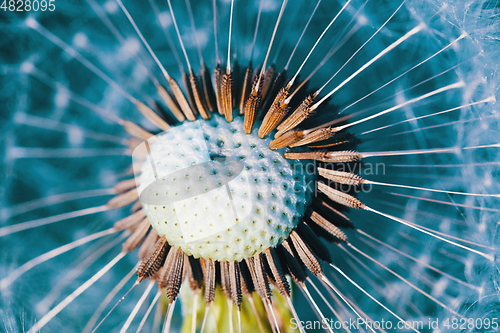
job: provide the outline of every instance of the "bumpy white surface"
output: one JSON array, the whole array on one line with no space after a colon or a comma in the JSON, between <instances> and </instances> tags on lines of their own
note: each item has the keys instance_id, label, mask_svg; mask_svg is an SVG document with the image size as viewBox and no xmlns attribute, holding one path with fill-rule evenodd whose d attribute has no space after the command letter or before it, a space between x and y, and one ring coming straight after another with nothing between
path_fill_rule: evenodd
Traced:
<instances>
[{"instance_id":1,"label":"bumpy white surface","mask_svg":"<svg viewBox=\"0 0 500 333\"><path fill-rule=\"evenodd\" d=\"M243 130L243 121L239 117L229 124L220 116L215 116L209 121L201 120L180 125L156 136L157 140L150 145L151 153L146 159L138 176L140 194L156 180L149 156L153 159L159 181L169 181L168 186L159 194L166 198L166 204L149 204L143 200L143 206L153 227L157 230L159 235L167 237L169 244L182 249L186 254L221 261L235 260L239 261L254 255L278 244L287 237L299 221L311 199L312 176L307 174L304 165L297 161L287 161L282 156L282 151L272 151L268 148L271 138L262 140L255 134L246 135ZM202 185L204 177L215 177L207 171L203 172L193 166L208 162L214 154L240 160L244 163L243 170L228 182L222 183L216 189L206 189L204 193L193 196L186 195L199 181ZM175 200L176 196L180 196L182 200ZM175 177L167 177L175 173Z\"/></svg>"}]
</instances>

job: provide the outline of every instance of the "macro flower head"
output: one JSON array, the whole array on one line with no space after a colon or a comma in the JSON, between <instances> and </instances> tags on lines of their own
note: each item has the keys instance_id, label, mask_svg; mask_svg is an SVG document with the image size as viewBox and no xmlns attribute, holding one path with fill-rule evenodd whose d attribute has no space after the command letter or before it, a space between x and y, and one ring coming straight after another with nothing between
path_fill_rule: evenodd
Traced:
<instances>
[{"instance_id":1,"label":"macro flower head","mask_svg":"<svg viewBox=\"0 0 500 333\"><path fill-rule=\"evenodd\" d=\"M140 332L293 332L332 331L494 332L500 324L498 284L498 178L499 120L498 107L498 1L416 1L176 0L90 0L75 2L24 0L2 4L1 75L3 172L0 235L0 328L7 332Z\"/></svg>"}]
</instances>

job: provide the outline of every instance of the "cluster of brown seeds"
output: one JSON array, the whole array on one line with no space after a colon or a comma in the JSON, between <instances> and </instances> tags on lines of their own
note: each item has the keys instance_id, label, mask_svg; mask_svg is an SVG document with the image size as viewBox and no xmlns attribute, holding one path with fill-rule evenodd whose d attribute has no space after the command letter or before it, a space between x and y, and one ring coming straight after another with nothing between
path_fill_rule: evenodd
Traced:
<instances>
[{"instance_id":1,"label":"cluster of brown seeds","mask_svg":"<svg viewBox=\"0 0 500 333\"><path fill-rule=\"evenodd\" d=\"M335 243L347 242L347 237L340 227L354 227L348 218L331 205L337 204L358 209L366 207L357 198L318 181L317 188L327 197L323 199L317 198L295 230L291 232L290 237L277 246L240 262L218 262L203 258L195 259L170 246L165 237L159 237L150 224L138 200L133 208L134 213L115 224L115 228L121 230L127 229L131 234L123 246L123 252L130 252L140 246L139 253L140 264L137 273L137 283L151 278L157 283L159 290L165 290L171 303L175 301L183 281L187 278L194 293L203 290L207 307L215 300L215 285L220 285L226 297L240 309L243 295L250 298L255 290L269 310L272 303L271 285L277 288L286 299L290 299L290 287L286 276L290 275L295 283L304 288L308 272L323 279L322 261L331 262L330 253L317 235ZM333 128L321 128L313 131L295 129L312 114L310 107L315 96L309 94L304 101L295 104L289 100L291 85L285 85L285 71L276 75L273 66L264 71L253 71L250 63L241 82L236 81L231 71L222 72L219 65L215 70L215 94L205 66L202 75L202 88L194 72L190 72L186 87L189 101L176 95L181 92L174 80L170 78L172 96L161 85L157 88L167 105L171 105L178 120L195 120L198 113L205 119L209 119L212 112L217 112L230 122L233 118L233 112L239 99L239 109L245 118L245 132L250 133L257 119L263 119L257 134L262 138L279 128L269 149L288 147L305 146L331 138L337 131ZM319 150L309 149L301 151L287 151L284 156L289 159L306 159L332 163L343 163L357 161L362 155L352 150ZM333 170L325 165L318 168L319 175L329 181L356 186L364 182L357 174ZM132 179L116 185L116 190L122 193L107 204L117 209L139 199ZM160 115L141 103L137 107L144 115L161 129L165 130L169 127ZM125 127L130 134L141 140L152 138L153 134L128 121ZM241 84L241 96L235 96L235 84ZM131 150L140 142L131 140ZM299 104L292 113L290 105ZM344 139L334 146L350 142ZM335 219L326 218L335 214Z\"/></svg>"},{"instance_id":2,"label":"cluster of brown seeds","mask_svg":"<svg viewBox=\"0 0 500 333\"><path fill-rule=\"evenodd\" d=\"M147 279L155 280L159 290L166 290L170 303L175 302L183 281L187 278L194 293L203 290L207 308L214 302L216 285L220 285L228 300L234 303L240 312L243 295L251 299L254 291L260 296L267 310L272 312L271 286L276 287L289 303L290 307L295 314L290 298L290 287L286 276L290 276L299 287L304 288L309 272L325 281L321 265L323 261L330 263L332 259L328 250L318 236L336 244L347 243L347 237L340 228L355 228L348 218L333 206L361 209L366 208L357 198L317 181L317 189L325 196L316 198L304 217L289 237L275 247L239 262L218 262L204 258L196 259L169 245L166 237L160 237L151 226L141 206L135 184L130 179L117 185L116 190L121 193L107 204L115 209L136 201L131 215L115 224L115 229L128 230L131 234L123 246L123 252L129 252L139 247L139 265L136 284ZM219 62L214 69L214 87L207 67L203 62L200 78L189 65L189 74L183 73L183 79L188 98L184 95L176 81L164 71L171 92L158 83L157 88L159 94L179 122L196 120L199 114L205 120L210 119L213 113L217 113L229 122L233 120L234 109L239 109L239 116L244 116L244 132L250 136L254 126L259 120L258 137L264 138L276 130L269 149L307 147L301 150L289 150L283 156L288 159L303 159L314 160L318 163L344 163L356 161L364 156L355 151L336 149L351 142L349 134L339 134L342 128L329 126L307 129L298 128L303 122L314 115L319 104L313 104L319 92L307 93L301 91L303 84L294 89L297 75L287 81L286 68L278 74L274 66L266 67L267 59L286 1L284 1L264 63L254 71L251 60L245 71L239 71L237 66L231 67L229 53L227 67L224 71ZM331 182L356 186L364 181L356 174L331 170L331 164L325 164L317 170L320 176ZM145 117L162 130L168 130L170 126L160 112L156 112L141 102L136 102L137 108ZM130 140L130 149L135 149L140 142L152 138L153 134L131 122L124 122L125 129L135 138ZM328 144L317 146L312 145L324 141ZM334 138L334 143L328 140Z\"/></svg>"}]
</instances>

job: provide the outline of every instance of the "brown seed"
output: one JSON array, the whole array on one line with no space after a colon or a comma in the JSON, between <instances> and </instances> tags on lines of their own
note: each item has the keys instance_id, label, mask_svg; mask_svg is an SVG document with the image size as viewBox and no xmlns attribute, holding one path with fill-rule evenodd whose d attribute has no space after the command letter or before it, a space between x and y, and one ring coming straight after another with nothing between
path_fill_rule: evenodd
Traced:
<instances>
[{"instance_id":1,"label":"brown seed","mask_svg":"<svg viewBox=\"0 0 500 333\"><path fill-rule=\"evenodd\" d=\"M182 73L182 78L185 89L186 88L189 104L190 107L193 112L194 116L198 116L198 111L194 97L194 96L190 81L190 76L185 72Z\"/></svg>"},{"instance_id":2,"label":"brown seed","mask_svg":"<svg viewBox=\"0 0 500 333\"><path fill-rule=\"evenodd\" d=\"M309 145L309 148L324 148L336 146L343 144L345 144L350 142L349 140L346 140L342 141L338 141L331 143L319 145Z\"/></svg>"},{"instance_id":3,"label":"brown seed","mask_svg":"<svg viewBox=\"0 0 500 333\"><path fill-rule=\"evenodd\" d=\"M245 108L250 92L252 84L252 76L253 74L252 63L250 62L249 66L248 66L244 77L241 95L239 108L240 110L240 115L243 115L245 112Z\"/></svg>"},{"instance_id":4,"label":"brown seed","mask_svg":"<svg viewBox=\"0 0 500 333\"><path fill-rule=\"evenodd\" d=\"M159 84L156 84L157 89L158 93L165 103L167 107L174 115L178 121L182 122L186 119L184 115L175 101L165 88Z\"/></svg>"},{"instance_id":5,"label":"brown seed","mask_svg":"<svg viewBox=\"0 0 500 333\"><path fill-rule=\"evenodd\" d=\"M222 80L223 72L220 66L220 64L217 64L216 68L214 69L215 87L216 101L218 111L220 115L225 116L224 107L224 101L222 95L221 86L222 88Z\"/></svg>"},{"instance_id":6,"label":"brown seed","mask_svg":"<svg viewBox=\"0 0 500 333\"><path fill-rule=\"evenodd\" d=\"M231 290L230 286L229 277L228 262L220 262L221 285L221 287L227 299L231 299Z\"/></svg>"},{"instance_id":7,"label":"brown seed","mask_svg":"<svg viewBox=\"0 0 500 333\"><path fill-rule=\"evenodd\" d=\"M205 102L205 96L203 96L203 93L200 87L200 85L197 77L194 73L192 69L191 68L189 78L194 100L197 108L203 119L207 120L211 117Z\"/></svg>"},{"instance_id":8,"label":"brown seed","mask_svg":"<svg viewBox=\"0 0 500 333\"><path fill-rule=\"evenodd\" d=\"M209 70L206 67L205 63L202 63L201 75L202 79L204 93L205 99L208 109L214 112L217 110L216 103L216 98L214 93L214 89L212 83Z\"/></svg>"},{"instance_id":9,"label":"brown seed","mask_svg":"<svg viewBox=\"0 0 500 333\"><path fill-rule=\"evenodd\" d=\"M278 256L275 249L268 248L265 252L267 262L276 282L279 292L286 297L290 297L290 287L283 272Z\"/></svg>"},{"instance_id":10,"label":"brown seed","mask_svg":"<svg viewBox=\"0 0 500 333\"><path fill-rule=\"evenodd\" d=\"M157 282L158 288L159 290L165 289L168 285L168 279L170 274L174 267L174 262L176 258L176 252L177 252L175 248L170 248L163 264L156 275Z\"/></svg>"},{"instance_id":11,"label":"brown seed","mask_svg":"<svg viewBox=\"0 0 500 333\"><path fill-rule=\"evenodd\" d=\"M313 114L313 110L310 107L314 100L315 96L316 95L312 94L305 99L293 113L278 126L278 131L275 136L275 138L279 137L288 131L296 127L303 121L309 118Z\"/></svg>"},{"instance_id":12,"label":"brown seed","mask_svg":"<svg viewBox=\"0 0 500 333\"><path fill-rule=\"evenodd\" d=\"M343 163L355 161L361 158L363 156L355 151L333 151L329 152L325 151L305 152L285 152L284 157L288 159L310 159L333 163ZM285 133L288 134L289 132Z\"/></svg>"},{"instance_id":13,"label":"brown seed","mask_svg":"<svg viewBox=\"0 0 500 333\"><path fill-rule=\"evenodd\" d=\"M116 184L113 188L117 193L122 193L128 190L135 188L137 183L136 179L132 178L130 179L124 180Z\"/></svg>"},{"instance_id":14,"label":"brown seed","mask_svg":"<svg viewBox=\"0 0 500 333\"><path fill-rule=\"evenodd\" d=\"M139 198L139 194L136 188L133 189L127 192L120 194L117 196L108 201L106 205L111 208L116 209L123 207L133 202Z\"/></svg>"},{"instance_id":15,"label":"brown seed","mask_svg":"<svg viewBox=\"0 0 500 333\"><path fill-rule=\"evenodd\" d=\"M169 252L162 270L161 278L158 278L158 288L160 289L167 288L167 295L169 298L170 303L174 301L178 295L184 276L184 263L185 255L182 250L173 248Z\"/></svg>"},{"instance_id":16,"label":"brown seed","mask_svg":"<svg viewBox=\"0 0 500 333\"><path fill-rule=\"evenodd\" d=\"M167 241L166 237L160 237L157 241L150 255L146 259L142 261L137 271L138 279L140 282L155 275L164 264L167 254L170 248Z\"/></svg>"},{"instance_id":17,"label":"brown seed","mask_svg":"<svg viewBox=\"0 0 500 333\"><path fill-rule=\"evenodd\" d=\"M312 143L329 139L330 138L337 132L337 129L332 127L327 127L329 128L322 128L311 132L307 131L307 133L301 140L290 145L290 147L296 147L301 146Z\"/></svg>"},{"instance_id":18,"label":"brown seed","mask_svg":"<svg viewBox=\"0 0 500 333\"><path fill-rule=\"evenodd\" d=\"M284 86L284 85L286 78L286 69L285 69L277 75L275 80L274 81L270 91L267 95L265 100L263 100L262 106L262 111L266 112L270 108L272 103L273 103L275 98L279 92Z\"/></svg>"},{"instance_id":19,"label":"brown seed","mask_svg":"<svg viewBox=\"0 0 500 333\"><path fill-rule=\"evenodd\" d=\"M356 186L364 182L362 178L356 174L348 172L339 171L318 167L318 171L319 175L323 177L333 181L337 183Z\"/></svg>"},{"instance_id":20,"label":"brown seed","mask_svg":"<svg viewBox=\"0 0 500 333\"><path fill-rule=\"evenodd\" d=\"M252 283L255 283L256 279L257 279L254 265L255 265L253 256L249 258L246 258L245 261L246 264L252 280ZM254 285L255 289L256 288L258 287Z\"/></svg>"},{"instance_id":21,"label":"brown seed","mask_svg":"<svg viewBox=\"0 0 500 333\"><path fill-rule=\"evenodd\" d=\"M347 237L344 232L325 218L318 213L314 211L309 211L309 216L311 220L334 237L337 239L336 243L345 242L343 243L347 242Z\"/></svg>"},{"instance_id":22,"label":"brown seed","mask_svg":"<svg viewBox=\"0 0 500 333\"><path fill-rule=\"evenodd\" d=\"M258 254L252 258L245 259L247 263L249 269L252 276L254 286L257 293L265 302L269 302L271 299L271 293L269 285L269 281L266 276L264 267L262 261L262 254Z\"/></svg>"},{"instance_id":23,"label":"brown seed","mask_svg":"<svg viewBox=\"0 0 500 333\"><path fill-rule=\"evenodd\" d=\"M147 131L141 127L132 122L128 121L123 121L123 125L126 131L131 135L139 139L143 140L147 140L155 135ZM131 150L133 150L132 148L131 146Z\"/></svg>"},{"instance_id":24,"label":"brown seed","mask_svg":"<svg viewBox=\"0 0 500 333\"><path fill-rule=\"evenodd\" d=\"M223 105L224 115L227 122L232 122L233 118L233 79L232 72L228 69L224 75L223 74L221 85L221 90Z\"/></svg>"},{"instance_id":25,"label":"brown seed","mask_svg":"<svg viewBox=\"0 0 500 333\"><path fill-rule=\"evenodd\" d=\"M173 78L169 78L168 81L169 84L173 94L176 100L182 111L187 119L191 121L195 121L196 119L195 115L193 111L189 105L182 91L177 83Z\"/></svg>"},{"instance_id":26,"label":"brown seed","mask_svg":"<svg viewBox=\"0 0 500 333\"><path fill-rule=\"evenodd\" d=\"M346 193L339 191L328 186L321 182L317 182L318 189L330 198L331 200L343 205L349 207L357 209L365 209L366 207L361 201L354 197Z\"/></svg>"},{"instance_id":27,"label":"brown seed","mask_svg":"<svg viewBox=\"0 0 500 333\"><path fill-rule=\"evenodd\" d=\"M113 227L114 229L119 231L123 230L128 229L137 224L141 221L146 217L146 212L141 209L136 212L114 223Z\"/></svg>"},{"instance_id":28,"label":"brown seed","mask_svg":"<svg viewBox=\"0 0 500 333\"><path fill-rule=\"evenodd\" d=\"M304 136L303 131L293 130L286 133L278 138L274 139L270 144L270 149L278 149L283 148L289 146L294 143L300 141Z\"/></svg>"},{"instance_id":29,"label":"brown seed","mask_svg":"<svg viewBox=\"0 0 500 333\"><path fill-rule=\"evenodd\" d=\"M326 162L339 163L344 163L349 162L356 161L362 157L363 156L359 153L355 151L351 151L347 150L349 151L333 151L326 153L325 157L322 161Z\"/></svg>"},{"instance_id":30,"label":"brown seed","mask_svg":"<svg viewBox=\"0 0 500 333\"><path fill-rule=\"evenodd\" d=\"M230 286L231 298L233 302L236 306L238 310L241 310L242 296L242 292L240 276L240 268L237 262L232 261L228 263L228 269Z\"/></svg>"},{"instance_id":31,"label":"brown seed","mask_svg":"<svg viewBox=\"0 0 500 333\"><path fill-rule=\"evenodd\" d=\"M122 247L122 251L127 253L132 251L136 249L142 242L147 234L151 226L150 221L146 218L141 221L137 228L127 240L123 243Z\"/></svg>"},{"instance_id":32,"label":"brown seed","mask_svg":"<svg viewBox=\"0 0 500 333\"><path fill-rule=\"evenodd\" d=\"M306 244L296 232L292 231L290 238L300 258L303 263L308 269L312 273L316 276L321 276L323 273L321 266L316 256L312 252Z\"/></svg>"},{"instance_id":33,"label":"brown seed","mask_svg":"<svg viewBox=\"0 0 500 333\"><path fill-rule=\"evenodd\" d=\"M285 102L290 93L289 87L283 87L279 92L273 102L270 108L266 114L264 118L258 133L260 138L263 138L271 132L285 117L288 110L288 106Z\"/></svg>"},{"instance_id":34,"label":"brown seed","mask_svg":"<svg viewBox=\"0 0 500 333\"><path fill-rule=\"evenodd\" d=\"M207 259L205 260L204 271L204 280L205 284L204 299L207 305L214 301L215 297L216 270L215 263L213 260Z\"/></svg>"},{"instance_id":35,"label":"brown seed","mask_svg":"<svg viewBox=\"0 0 500 333\"><path fill-rule=\"evenodd\" d=\"M253 126L255 122L257 112L260 105L261 99L260 89L256 91L253 87L252 90L245 106L244 127L244 131L246 134L250 134Z\"/></svg>"}]
</instances>

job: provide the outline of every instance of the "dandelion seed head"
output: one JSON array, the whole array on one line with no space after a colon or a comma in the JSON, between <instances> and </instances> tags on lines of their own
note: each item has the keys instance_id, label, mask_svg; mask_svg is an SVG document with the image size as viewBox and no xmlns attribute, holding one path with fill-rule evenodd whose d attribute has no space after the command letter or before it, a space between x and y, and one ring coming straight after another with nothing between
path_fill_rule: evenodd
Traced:
<instances>
[{"instance_id":1,"label":"dandelion seed head","mask_svg":"<svg viewBox=\"0 0 500 333\"><path fill-rule=\"evenodd\" d=\"M151 147L151 153L145 161L140 172L138 192L143 196L162 197L165 201L151 204L144 198L143 205L151 223L160 236L165 236L170 245L181 248L184 252L195 257L220 261L244 260L279 244L298 224L311 200L311 184L315 175L298 161L291 163L283 158L280 151L275 152L267 148L271 139L261 140L251 135L245 135L243 131L243 121L238 119L228 124L221 116L211 120L185 124L163 133ZM225 162L212 161L212 154L220 154ZM166 185L149 189L149 185L156 181Z\"/></svg>"}]
</instances>

